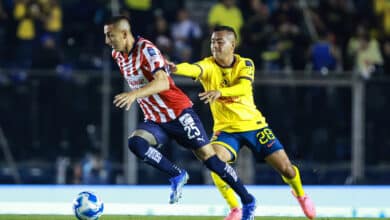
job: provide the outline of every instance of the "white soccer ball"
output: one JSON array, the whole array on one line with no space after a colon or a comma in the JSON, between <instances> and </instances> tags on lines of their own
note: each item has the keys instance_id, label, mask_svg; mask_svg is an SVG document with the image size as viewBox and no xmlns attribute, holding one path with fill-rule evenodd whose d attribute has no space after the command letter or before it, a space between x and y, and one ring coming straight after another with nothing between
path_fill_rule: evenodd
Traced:
<instances>
[{"instance_id":1,"label":"white soccer ball","mask_svg":"<svg viewBox=\"0 0 390 220\"><path fill-rule=\"evenodd\" d=\"M85 192L80 192L75 199L73 203L73 208L75 216L80 220L97 220L103 213L104 206L103 202L99 196L95 193L94 192L84 191Z\"/></svg>"}]
</instances>

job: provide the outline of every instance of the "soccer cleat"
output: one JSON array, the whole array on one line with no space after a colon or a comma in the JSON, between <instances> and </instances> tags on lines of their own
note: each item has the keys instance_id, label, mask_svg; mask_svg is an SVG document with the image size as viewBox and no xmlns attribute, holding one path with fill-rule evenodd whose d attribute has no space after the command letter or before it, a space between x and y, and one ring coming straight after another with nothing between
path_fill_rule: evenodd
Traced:
<instances>
[{"instance_id":1,"label":"soccer cleat","mask_svg":"<svg viewBox=\"0 0 390 220\"><path fill-rule=\"evenodd\" d=\"M231 209L229 214L223 219L225 220L240 220L242 216L242 212L241 208L234 208L232 209Z\"/></svg>"},{"instance_id":2,"label":"soccer cleat","mask_svg":"<svg viewBox=\"0 0 390 220\"><path fill-rule=\"evenodd\" d=\"M312 219L314 219L316 215L315 205L314 204L310 198L307 195L303 196L297 196L293 190L292 191L293 196L297 199L303 211L307 218Z\"/></svg>"},{"instance_id":3,"label":"soccer cleat","mask_svg":"<svg viewBox=\"0 0 390 220\"><path fill-rule=\"evenodd\" d=\"M242 208L242 216L241 220L254 220L255 212L257 204L256 200L252 195L253 200L252 202L248 204L244 204Z\"/></svg>"},{"instance_id":4,"label":"soccer cleat","mask_svg":"<svg viewBox=\"0 0 390 220\"><path fill-rule=\"evenodd\" d=\"M171 189L172 191L170 195L170 199L169 202L170 204L177 203L178 201L182 196L182 189L183 187L187 182L189 178L189 177L188 173L184 170L182 170L182 171L178 176L170 178L169 180L171 183Z\"/></svg>"}]
</instances>

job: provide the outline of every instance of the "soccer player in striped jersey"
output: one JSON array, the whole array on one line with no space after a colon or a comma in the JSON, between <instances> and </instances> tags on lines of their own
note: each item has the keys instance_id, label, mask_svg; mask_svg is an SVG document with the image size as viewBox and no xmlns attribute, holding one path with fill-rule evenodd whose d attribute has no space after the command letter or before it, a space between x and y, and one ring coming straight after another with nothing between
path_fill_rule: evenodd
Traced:
<instances>
[{"instance_id":1,"label":"soccer player in striped jersey","mask_svg":"<svg viewBox=\"0 0 390 220\"><path fill-rule=\"evenodd\" d=\"M256 107L254 102L252 84L254 77L255 69L252 59L241 57L237 54L234 54L236 43L236 34L232 28L227 26L217 26L214 30L211 37L211 50L213 55L193 64L186 63L178 64L169 63L172 71L176 74L193 78L200 81L206 91L199 94L201 100L208 104L209 102L214 122L212 144L217 154L223 161L230 162L234 162L238 156L237 154L244 145L249 147L257 158L262 158L281 174L283 180L292 187L292 193L296 197L306 216L310 219L315 218L315 209L314 205L303 189L298 168L291 163L282 145L269 127L264 116ZM241 219L241 211L234 193L223 180L213 173L211 173L214 182L217 187L231 208L231 211L225 220ZM248 215L243 208L242 214L244 216Z\"/></svg>"},{"instance_id":2,"label":"soccer player in striped jersey","mask_svg":"<svg viewBox=\"0 0 390 220\"><path fill-rule=\"evenodd\" d=\"M154 44L141 37L134 38L129 21L126 17L116 16L104 26L105 42L112 47L112 56L118 65L121 73L132 91L122 93L115 96L114 101L115 106L128 110L134 101L138 102L145 116L145 121L139 124L128 140L130 150L139 158L148 164L168 174L170 178L172 192L170 198L170 203L176 203L181 196L181 189L189 178L186 171L177 167L152 146L166 143L170 138L174 139L180 144L189 149L212 171L229 184L240 197L243 205L252 214L245 219L253 219L256 201L252 195L248 193L232 167L218 158L210 142L197 114L193 111L191 101L174 83L169 74L168 64Z\"/></svg>"}]
</instances>

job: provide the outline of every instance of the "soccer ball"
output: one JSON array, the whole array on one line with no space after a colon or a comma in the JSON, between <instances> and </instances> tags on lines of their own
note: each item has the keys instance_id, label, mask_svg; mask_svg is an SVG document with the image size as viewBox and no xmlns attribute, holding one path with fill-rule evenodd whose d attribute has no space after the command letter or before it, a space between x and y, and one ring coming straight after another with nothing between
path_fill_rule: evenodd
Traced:
<instances>
[{"instance_id":1,"label":"soccer ball","mask_svg":"<svg viewBox=\"0 0 390 220\"><path fill-rule=\"evenodd\" d=\"M80 220L97 220L103 213L104 206L103 202L97 194L93 192L84 191L79 193L73 203L73 208L75 216Z\"/></svg>"}]
</instances>

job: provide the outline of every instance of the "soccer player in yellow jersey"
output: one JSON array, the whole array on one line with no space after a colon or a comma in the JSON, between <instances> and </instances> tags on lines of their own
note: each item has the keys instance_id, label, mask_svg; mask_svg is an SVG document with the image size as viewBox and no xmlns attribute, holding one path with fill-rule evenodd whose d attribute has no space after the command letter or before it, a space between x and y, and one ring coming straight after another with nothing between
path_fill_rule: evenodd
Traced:
<instances>
[{"instance_id":1,"label":"soccer player in yellow jersey","mask_svg":"<svg viewBox=\"0 0 390 220\"><path fill-rule=\"evenodd\" d=\"M205 91L199 94L200 99L207 103L209 103L214 121L212 144L219 157L224 161L230 162L234 162L238 156L237 154L244 145L250 148L257 157L261 156L269 164L281 174L283 181L291 186L293 195L296 197L304 213L310 220L316 216L314 204L306 194L303 189L298 168L291 163L282 145L269 127L263 115L256 107L254 102L252 84L254 77L255 69L252 59L241 57L234 53L236 42L236 34L232 28L227 26L217 26L213 31L211 38L211 50L213 55L193 64L186 63L176 64L170 63L171 70L176 74L193 78L200 81L203 86ZM231 211L225 220L240 219L242 214L236 197L234 193L226 183L213 173L211 175L215 184L231 208Z\"/></svg>"}]
</instances>

